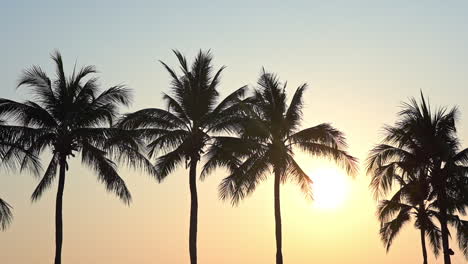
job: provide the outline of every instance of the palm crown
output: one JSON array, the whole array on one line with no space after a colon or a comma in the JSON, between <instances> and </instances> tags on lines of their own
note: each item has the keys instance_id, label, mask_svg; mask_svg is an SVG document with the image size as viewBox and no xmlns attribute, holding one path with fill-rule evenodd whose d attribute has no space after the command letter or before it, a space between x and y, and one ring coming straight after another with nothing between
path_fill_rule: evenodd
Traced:
<instances>
[{"instance_id":1,"label":"palm crown","mask_svg":"<svg viewBox=\"0 0 468 264\"><path fill-rule=\"evenodd\" d=\"M258 88L254 90L254 95L243 101L244 119L239 122L237 127L240 137L219 137L209 154L210 158L204 169L210 171L218 166L227 166L231 171L231 175L224 179L220 186L220 194L223 199L230 198L233 203L237 203L247 195L254 191L257 184L265 179L265 173L270 169L281 176L282 183L289 179L297 182L306 195L311 195L311 180L294 159L293 148L298 148L312 155L333 159L348 172L354 174L357 169L356 159L343 150L346 146L346 142L342 133L334 128L329 124L323 124L300 130L300 126L302 119L303 94L308 85L304 84L297 88L289 106L287 105L285 92L286 86L281 84L275 75L264 71L258 82Z\"/></svg>"},{"instance_id":2,"label":"palm crown","mask_svg":"<svg viewBox=\"0 0 468 264\"><path fill-rule=\"evenodd\" d=\"M162 98L166 101L167 110L156 108L145 109L126 115L120 123L121 126L130 129L137 129L142 136L149 141L149 153L151 157L155 157L159 151L164 151L165 155L158 157L155 167L157 172L158 179L162 181L179 164L184 161L189 162L198 162L203 154L207 145L212 138L210 134L225 131L232 131L239 108L238 104L239 98L243 96L246 87L240 88L218 103L218 87L220 75L225 67L221 67L213 76L211 53L200 51L189 69L186 59L179 51L174 51L182 69L182 75L178 76L172 68L161 62L171 76L171 95L164 93Z\"/></svg>"},{"instance_id":3,"label":"palm crown","mask_svg":"<svg viewBox=\"0 0 468 264\"><path fill-rule=\"evenodd\" d=\"M368 170L372 175L371 187L374 191L376 199L381 197L391 190L395 181L400 184L417 179L427 192L423 200L430 202L430 209L438 211L434 214L441 224L441 233L445 262L449 264L451 251L448 244L448 233L447 223L454 225L457 230L460 247L467 257L467 223L459 218L457 214L465 215L468 202L466 190L468 181L467 173L468 157L468 150L460 150L460 143L456 134L456 122L458 115L457 107L449 110L442 108L433 113L421 92L421 104L413 98L409 104L404 104L402 110L399 114L400 118L395 125L385 127L385 137L383 143L373 148L368 159Z\"/></svg>"},{"instance_id":4,"label":"palm crown","mask_svg":"<svg viewBox=\"0 0 468 264\"><path fill-rule=\"evenodd\" d=\"M108 154L117 147L117 141L131 147L139 146L139 142L133 137L125 143L123 136L118 134L117 130L111 127L113 120L117 115L118 105L129 105L131 96L128 89L123 86L114 86L99 94L98 79L93 77L83 81L87 77L97 71L91 66L84 67L67 78L64 73L61 53L55 52L52 57L56 64L56 80L52 81L40 67L35 66L25 71L21 77L18 86L30 86L34 101L18 102L6 99L0 99L0 116L7 117L20 125L18 129L21 135L16 143L28 146L28 152L37 155L49 146L53 154L42 179L32 196L33 200L38 199L55 177L60 158L74 156L74 152L82 152L82 162L97 171L99 179L105 184L108 190L112 191L127 203L131 200L131 196L124 182L118 174L113 161L109 159Z\"/></svg>"}]
</instances>

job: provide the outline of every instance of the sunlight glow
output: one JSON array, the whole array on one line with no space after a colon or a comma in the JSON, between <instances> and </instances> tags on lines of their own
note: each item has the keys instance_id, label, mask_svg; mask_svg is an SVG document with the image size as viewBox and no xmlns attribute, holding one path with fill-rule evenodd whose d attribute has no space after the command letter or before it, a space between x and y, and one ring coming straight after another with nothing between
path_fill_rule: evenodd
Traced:
<instances>
[{"instance_id":1,"label":"sunlight glow","mask_svg":"<svg viewBox=\"0 0 468 264\"><path fill-rule=\"evenodd\" d=\"M309 175L313 182L312 186L314 201L313 203L316 208L325 209L335 209L343 205L347 197L349 186L348 180L346 174L342 171L334 167L321 167L316 169L312 169Z\"/></svg>"}]
</instances>

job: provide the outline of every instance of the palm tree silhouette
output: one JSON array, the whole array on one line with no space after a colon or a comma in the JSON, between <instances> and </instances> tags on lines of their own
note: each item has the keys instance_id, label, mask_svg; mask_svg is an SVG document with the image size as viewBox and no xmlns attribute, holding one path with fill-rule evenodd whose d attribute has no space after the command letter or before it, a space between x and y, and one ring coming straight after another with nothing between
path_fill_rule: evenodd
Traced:
<instances>
[{"instance_id":1,"label":"palm tree silhouette","mask_svg":"<svg viewBox=\"0 0 468 264\"><path fill-rule=\"evenodd\" d=\"M458 114L457 108L453 108L448 111L444 108L432 112L421 91L421 104L412 98L409 103L405 103L402 110L399 114L400 118L394 126L385 128L386 132L384 143L373 149L375 155L371 158L369 170L374 173L371 185L376 192L376 197L389 191L392 187L392 182L397 181L401 182L411 178L416 170L422 170L418 177L428 185L429 191L426 199L431 202L430 206L438 212L433 215L440 221L442 245L445 264L451 264L450 255L454 254L449 245L449 235L448 224L456 225L459 237L459 245L466 257L467 239L463 237L465 225L458 220L457 214L465 215L468 202L466 190L468 185L468 149L460 150L460 143L457 137L455 124ZM398 175L405 178L401 179L397 178ZM456 223L450 222L453 218Z\"/></svg>"},{"instance_id":2,"label":"palm tree silhouette","mask_svg":"<svg viewBox=\"0 0 468 264\"><path fill-rule=\"evenodd\" d=\"M165 154L158 157L155 166L157 173L157 179L161 181L183 162L189 169L189 180L191 200L189 240L189 246L190 260L192 264L197 264L197 241L198 201L196 181L197 177L197 166L205 151L206 146L213 140L212 133L231 132L235 126L235 120L239 113L237 104L244 93L245 87L240 88L228 96L217 105L219 95L217 90L220 79L220 75L224 68L223 66L213 75L212 57L209 51L205 52L200 51L189 68L186 58L179 52L174 50L182 71L182 75L178 76L175 71L162 61L161 62L172 78L170 90L172 95L164 94L163 98L166 102L167 110L156 108L145 109L126 115L119 124L126 129L133 129L141 133L142 137L149 141L149 157L155 157L161 149Z\"/></svg>"},{"instance_id":3,"label":"palm tree silhouette","mask_svg":"<svg viewBox=\"0 0 468 264\"><path fill-rule=\"evenodd\" d=\"M433 204L428 204L425 200L427 196L427 189L421 188L421 182L416 179L406 183L401 177L398 177L400 181L400 189L392 196L390 200L382 200L379 205L377 214L381 223L380 236L386 247L387 252L389 250L395 237L396 237L406 223L410 221L413 215L415 222L415 227L420 230L420 237L424 264L428 263L427 257L426 236L430 238L430 244L435 255L438 256L441 246L441 239L440 230L431 219L438 215L437 211L433 210L434 208Z\"/></svg>"},{"instance_id":4,"label":"palm tree silhouette","mask_svg":"<svg viewBox=\"0 0 468 264\"><path fill-rule=\"evenodd\" d=\"M397 143L389 141L390 145L383 143L375 146L370 152L367 162L367 173L372 175L371 185L375 198L379 198L391 190L394 182L399 184L399 190L388 200L381 200L377 211L378 218L381 223L380 236L388 252L394 239L401 230L404 225L411 220L412 215L415 219L415 227L420 230L420 237L424 264L428 263L427 257L426 236L430 237L430 242L434 253L437 257L440 247L440 229L431 221L438 213L432 210L433 204L427 203L431 189L428 183L427 167L419 163L416 157L418 154L412 152L412 149L401 148ZM395 127L385 126L387 137L391 137L399 129Z\"/></svg>"},{"instance_id":5,"label":"palm tree silhouette","mask_svg":"<svg viewBox=\"0 0 468 264\"><path fill-rule=\"evenodd\" d=\"M379 207L379 218L382 220L380 232L381 238L385 245L388 252L393 241L393 240L407 222L411 220L411 216L415 216L415 227L420 230L420 237L424 264L428 263L427 257L426 236L428 236L430 240L430 244L435 255L438 256L440 248L440 230L433 222L431 218L435 215L434 211L430 210L426 207L416 206L399 202L394 202L390 200L383 200ZM388 214L396 214L396 217L390 220L386 217L390 217L386 213L382 212L394 211Z\"/></svg>"},{"instance_id":6,"label":"palm tree silhouette","mask_svg":"<svg viewBox=\"0 0 468 264\"><path fill-rule=\"evenodd\" d=\"M282 85L275 74L268 73L263 70L253 96L243 101L245 117L237 128L241 138L229 137L218 137L216 143L210 148L209 159L204 170L210 171L219 166L226 166L232 173L220 183L219 191L222 199L231 199L232 203L236 204L247 195L253 192L258 183L266 179L266 174L272 170L274 174L274 196L276 245L277 249L276 258L276 264L283 264L282 247L282 231L280 199L280 184L288 180L296 181L307 196L311 196L311 180L294 159L294 146L314 156L330 158L346 169L348 173L354 174L357 169L356 159L343 150L347 145L343 134L328 124L322 124L299 131L302 117L303 93L308 85L304 84L298 87L288 107L286 100L286 85Z\"/></svg>"},{"instance_id":7,"label":"palm tree silhouette","mask_svg":"<svg viewBox=\"0 0 468 264\"><path fill-rule=\"evenodd\" d=\"M16 128L21 131L16 144L27 147L28 153L38 156L46 149L51 149L52 157L39 184L34 191L31 198L34 201L38 200L46 189L51 185L58 171L59 175L56 202L55 224L56 232L56 245L55 264L61 264L63 233L62 209L66 172L69 168L68 159L80 151L82 163L96 171L99 181L105 185L107 190L114 193L125 203L129 204L131 200L131 195L124 182L117 171L116 164L111 158L115 157L116 161L125 161L131 165L142 166L146 164L145 157L138 153L141 143L128 131L111 127L120 105L127 106L130 102L130 91L122 85L114 86L99 94L98 78L88 76L97 72L93 66L87 66L76 72L75 69L70 77L65 76L63 63L61 54L57 51L51 56L56 65L56 79L52 81L40 67L34 66L24 71L18 83L18 87L25 86L29 87L34 100L21 102L0 98L0 117L6 117L22 126Z\"/></svg>"}]
</instances>

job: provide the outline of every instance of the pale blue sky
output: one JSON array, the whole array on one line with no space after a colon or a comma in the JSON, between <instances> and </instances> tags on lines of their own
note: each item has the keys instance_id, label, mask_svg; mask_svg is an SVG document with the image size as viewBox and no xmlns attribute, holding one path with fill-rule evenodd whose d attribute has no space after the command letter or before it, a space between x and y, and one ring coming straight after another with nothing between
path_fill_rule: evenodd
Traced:
<instances>
[{"instance_id":1,"label":"pale blue sky","mask_svg":"<svg viewBox=\"0 0 468 264\"><path fill-rule=\"evenodd\" d=\"M0 11L0 22L2 26L0 49L2 61L0 75L5 89L11 92L19 71L29 64L50 65L47 54L55 48L60 49L71 66L76 59L81 63L96 64L103 73L103 78L111 82L125 82L138 89L152 89L165 84L166 79L158 75L161 71L156 59L171 59L170 49L177 48L190 55L200 48L213 50L218 63L229 65L225 80L239 80L234 85L254 81L262 65L291 79L292 72L327 72L337 79L350 78L390 80L397 79L401 82L392 89L401 90L439 87L461 85L467 64L468 52L468 34L466 12L468 5L465 1L442 2L438 1L310 1L286 3L282 1L172 1L168 2L148 1L82 1L78 2L58 1L7 1ZM415 83L414 79L436 74L444 78L432 78L425 83ZM314 76L304 75L299 79L314 83Z\"/></svg>"},{"instance_id":2,"label":"pale blue sky","mask_svg":"<svg viewBox=\"0 0 468 264\"><path fill-rule=\"evenodd\" d=\"M347 134L351 152L362 160L371 146L379 141L382 124L393 122L400 102L417 95L422 88L435 105L458 105L462 113L460 121L460 137L467 143L468 105L468 1L323 1L12 1L2 1L0 12L0 97L19 99L26 98L24 92L15 92L15 84L22 69L34 64L40 65L52 74L52 64L48 54L55 49L61 50L70 72L76 59L78 65L92 64L97 66L104 87L123 82L135 89L135 102L130 110L161 106L160 94L168 88L168 77L157 60L177 65L171 49L179 49L190 58L200 49L212 49L216 65L227 65L220 88L224 95L245 84L254 84L262 66L279 74L293 88L306 81L311 86L306 95L305 126L330 121ZM181 170L161 185L134 173L126 177L135 199L131 208L125 208L77 164L67 183L65 197L65 233L64 258L70 263L92 263L105 260L115 263L154 263L155 258L164 263L187 263L188 182L185 170ZM367 190L368 178L360 174L353 183L349 205L333 215L311 209L302 215L299 210L305 203L299 194L285 195L284 210L285 261L289 263L363 263L414 263L420 261L420 249L416 234L409 225L395 242L395 247L387 256L378 238L374 202ZM275 244L255 241L273 241L270 181L237 209L217 200L216 186L225 174L221 171L200 185L200 263L250 263L254 251L257 263L271 263ZM7 232L0 234L0 251L6 252L7 263L28 263L33 259L47 264L53 254L53 199L55 187L37 204L31 205L28 198L37 181L29 177L17 177L0 172L0 196L15 205L15 222ZM328 217L343 217L346 221L338 235L330 231L329 236L338 240L316 240L313 236L328 229L313 223L326 223ZM253 213L259 214L258 221L265 221L265 226L250 226ZM348 245L349 251L332 254L334 248ZM237 254L233 254L234 242L245 245ZM365 208L367 214L353 214L354 207ZM233 230L250 230L247 241L241 232L229 232ZM298 236L304 242L302 247L290 241ZM364 241L358 246L353 239L359 235ZM294 218L287 215L289 208L294 208ZM27 254L23 252L33 247L37 249ZM176 252L171 256L163 256L166 252ZM453 263L463 263L458 256ZM310 238L303 238L301 234L311 234ZM294 185L284 190L295 191ZM148 226L143 232L139 226Z\"/></svg>"}]
</instances>

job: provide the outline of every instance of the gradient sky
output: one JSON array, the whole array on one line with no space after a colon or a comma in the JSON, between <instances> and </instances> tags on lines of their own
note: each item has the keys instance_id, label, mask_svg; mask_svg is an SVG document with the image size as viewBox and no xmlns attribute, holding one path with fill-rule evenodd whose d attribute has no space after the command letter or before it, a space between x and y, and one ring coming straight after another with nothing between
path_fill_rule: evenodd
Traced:
<instances>
[{"instance_id":1,"label":"gradient sky","mask_svg":"<svg viewBox=\"0 0 468 264\"><path fill-rule=\"evenodd\" d=\"M290 91L305 81L311 86L306 93L304 127L329 122L347 134L351 153L363 160L368 150L381 139L381 125L394 122L401 102L423 90L434 105L458 105L462 114L459 124L459 134L466 148L468 116L468 2L464 1L327 1L163 1L4 1L0 10L0 64L1 96L20 100L28 97L24 91L15 92L15 85L22 69L37 63L53 75L49 53L57 48L62 52L69 73L76 61L78 65L92 64L98 67L103 87L124 83L135 90L134 104L126 112L148 107L161 107L161 92L168 91L169 78L157 60L176 66L176 60L170 49L179 49L191 58L201 49L212 49L217 66L228 65L222 77L221 94L225 95L244 84L255 84L262 66L288 81ZM95 175L76 161L71 163L64 194L64 241L63 258L65 263L188 263L189 188L187 171L181 168L159 185L147 175L122 169L134 199L130 207L124 205L97 182ZM369 178L361 172L355 179L344 180L348 187L346 199L342 206L333 210L322 209L305 200L297 187L291 184L282 187L282 199L284 259L286 263L356 264L361 263L421 263L419 237L411 223L396 238L392 249L387 255L379 239L374 201L368 188ZM265 181L256 193L235 208L217 199L217 185L226 174L224 170L219 170L199 185L199 225L198 248L200 263L273 263L275 253L273 199L273 181ZM31 204L29 197L38 181L29 175L1 171L0 176L0 196L14 205L15 223L5 232L0 233L0 257L5 264L51 263L54 252L54 202L56 185L37 203ZM299 154L298 158L306 170L311 173L332 165ZM457 251L452 263L467 263ZM431 253L431 263L442 263L442 259L433 262Z\"/></svg>"}]
</instances>

